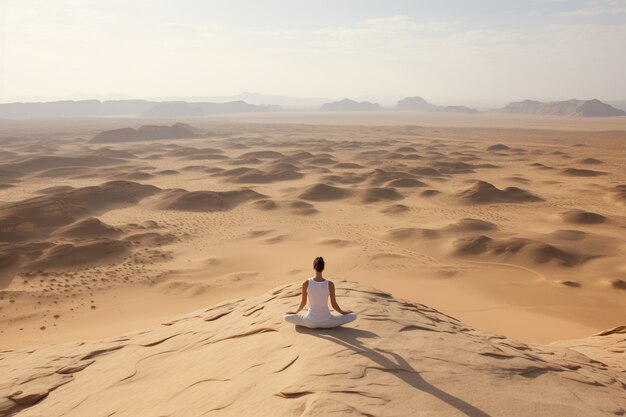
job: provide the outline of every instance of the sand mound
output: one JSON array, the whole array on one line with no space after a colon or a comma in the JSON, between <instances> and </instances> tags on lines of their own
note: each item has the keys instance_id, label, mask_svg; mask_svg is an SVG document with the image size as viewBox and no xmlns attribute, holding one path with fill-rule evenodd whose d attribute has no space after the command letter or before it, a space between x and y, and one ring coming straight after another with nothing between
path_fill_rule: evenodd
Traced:
<instances>
[{"instance_id":1,"label":"sand mound","mask_svg":"<svg viewBox=\"0 0 626 417\"><path fill-rule=\"evenodd\" d=\"M282 158L286 156L281 153L276 151L263 150L265 151L256 151L245 153L239 156L239 158L243 158L244 159L248 158L263 159L273 159Z\"/></svg>"},{"instance_id":2,"label":"sand mound","mask_svg":"<svg viewBox=\"0 0 626 417\"><path fill-rule=\"evenodd\" d=\"M515 187L508 187L503 190L501 190L489 183L484 181L476 181L474 185L468 189L457 194L457 197L465 203L476 204L503 203L525 203L543 201L541 198L525 190Z\"/></svg>"},{"instance_id":3,"label":"sand mound","mask_svg":"<svg viewBox=\"0 0 626 417\"><path fill-rule=\"evenodd\" d=\"M508 146L503 144L494 144L496 145L492 145L487 148L487 151L493 152L498 151L503 151L512 149Z\"/></svg>"},{"instance_id":4,"label":"sand mound","mask_svg":"<svg viewBox=\"0 0 626 417\"><path fill-rule=\"evenodd\" d=\"M603 161L599 160L595 158L586 158L579 161L578 162L582 164L591 165L596 165L603 164Z\"/></svg>"},{"instance_id":5,"label":"sand mound","mask_svg":"<svg viewBox=\"0 0 626 417\"><path fill-rule=\"evenodd\" d=\"M576 209L567 211L560 214L561 218L566 222L576 224L599 224L604 223L607 219L606 217L599 214Z\"/></svg>"},{"instance_id":6,"label":"sand mound","mask_svg":"<svg viewBox=\"0 0 626 417\"><path fill-rule=\"evenodd\" d=\"M274 210L278 208L278 206L275 201L274 201L270 199L260 199L262 200L253 201L252 206L260 210L267 211L269 211Z\"/></svg>"},{"instance_id":7,"label":"sand mound","mask_svg":"<svg viewBox=\"0 0 626 417\"><path fill-rule=\"evenodd\" d=\"M433 239L439 237L439 232L433 229L415 228L399 228L390 230L387 235L391 241L410 241L422 239Z\"/></svg>"},{"instance_id":8,"label":"sand mound","mask_svg":"<svg viewBox=\"0 0 626 417\"><path fill-rule=\"evenodd\" d=\"M410 209L408 206L400 204L396 204L385 208L381 210L382 213L392 215L401 214L410 211Z\"/></svg>"},{"instance_id":9,"label":"sand mound","mask_svg":"<svg viewBox=\"0 0 626 417\"><path fill-rule=\"evenodd\" d=\"M481 255L504 258L507 259L514 258L522 263L529 263L540 264L551 263L559 266L570 267L577 266L594 257L586 254L580 254L567 250L542 242L524 238L514 238L498 240L484 235L473 235L459 238L453 242L453 248L454 254L458 256Z\"/></svg>"},{"instance_id":10,"label":"sand mound","mask_svg":"<svg viewBox=\"0 0 626 417\"><path fill-rule=\"evenodd\" d=\"M487 231L491 231L499 229L496 224L478 219L468 218L462 218L458 222L448 225L441 230L448 232L458 232L465 233L470 232Z\"/></svg>"},{"instance_id":11,"label":"sand mound","mask_svg":"<svg viewBox=\"0 0 626 417\"><path fill-rule=\"evenodd\" d=\"M380 169L376 169L364 175L369 179L369 183L376 186L381 185L390 181L401 179L416 179L416 177L409 173L401 171L387 171Z\"/></svg>"},{"instance_id":12,"label":"sand mound","mask_svg":"<svg viewBox=\"0 0 626 417\"><path fill-rule=\"evenodd\" d=\"M428 185L424 183L415 178L405 178L403 179L399 179L393 180L387 183L386 185L390 187L407 188L411 188L424 187Z\"/></svg>"},{"instance_id":13,"label":"sand mound","mask_svg":"<svg viewBox=\"0 0 626 417\"><path fill-rule=\"evenodd\" d=\"M188 125L181 123L176 123L171 126L164 126L150 125L142 126L137 129L129 128L123 128L105 131L102 132L93 137L90 142L95 143L115 143L153 140L170 139L195 138L199 136L194 128Z\"/></svg>"},{"instance_id":14,"label":"sand mound","mask_svg":"<svg viewBox=\"0 0 626 417\"><path fill-rule=\"evenodd\" d=\"M163 170L155 172L156 175L167 176L175 175L179 174L179 172L175 170L167 169L168 170Z\"/></svg>"},{"instance_id":15,"label":"sand mound","mask_svg":"<svg viewBox=\"0 0 626 417\"><path fill-rule=\"evenodd\" d=\"M289 207L292 209L292 213L298 215L310 215L318 213L318 211L315 206L311 204L304 201L296 200L289 203Z\"/></svg>"},{"instance_id":16,"label":"sand mound","mask_svg":"<svg viewBox=\"0 0 626 417\"><path fill-rule=\"evenodd\" d=\"M437 161L433 163L433 167L441 174L447 175L451 175L469 173L475 172L474 170L475 166L462 162ZM482 167L491 167L490 165L486 164Z\"/></svg>"},{"instance_id":17,"label":"sand mound","mask_svg":"<svg viewBox=\"0 0 626 417\"><path fill-rule=\"evenodd\" d=\"M128 243L117 240L103 239L95 241L81 244L64 244L52 246L44 251L42 255L35 260L25 265L23 269L38 270L61 269L75 267L92 264L104 264L120 258L128 254L129 248Z\"/></svg>"},{"instance_id":18,"label":"sand mound","mask_svg":"<svg viewBox=\"0 0 626 417\"><path fill-rule=\"evenodd\" d=\"M333 166L333 168L342 169L354 169L365 168L361 165L356 163L352 163L345 162L341 163L338 163Z\"/></svg>"},{"instance_id":19,"label":"sand mound","mask_svg":"<svg viewBox=\"0 0 626 417\"><path fill-rule=\"evenodd\" d=\"M89 218L83 219L69 225L60 228L56 230L51 234L52 236L61 237L86 239L100 237L116 238L121 234L121 230L108 225L98 219L90 216Z\"/></svg>"},{"instance_id":20,"label":"sand mound","mask_svg":"<svg viewBox=\"0 0 626 417\"><path fill-rule=\"evenodd\" d=\"M71 166L67 167L55 168L39 172L34 175L35 177L44 178L60 178L65 177L74 179L75 178L94 178L102 174L96 169L88 167L75 167Z\"/></svg>"},{"instance_id":21,"label":"sand mound","mask_svg":"<svg viewBox=\"0 0 626 417\"><path fill-rule=\"evenodd\" d=\"M607 175L607 172L591 170L585 169L571 168L567 168L561 171L563 175L569 176L584 177L595 177L605 175Z\"/></svg>"},{"instance_id":22,"label":"sand mound","mask_svg":"<svg viewBox=\"0 0 626 417\"><path fill-rule=\"evenodd\" d=\"M463 218L456 222L438 229L414 228L406 228L392 229L386 236L393 241L401 241L427 239L433 239L461 233L467 233L498 230L498 226L493 223L477 219L467 218ZM458 253L467 251L471 254L478 254L487 250L483 246L490 238L483 236L472 236L459 244ZM483 248L479 251L476 247Z\"/></svg>"},{"instance_id":23,"label":"sand mound","mask_svg":"<svg viewBox=\"0 0 626 417\"><path fill-rule=\"evenodd\" d=\"M366 203L372 203L382 201L395 201L404 199L405 197L393 188L389 187L376 187L363 190L359 192L359 198L361 202Z\"/></svg>"},{"instance_id":24,"label":"sand mound","mask_svg":"<svg viewBox=\"0 0 626 417\"><path fill-rule=\"evenodd\" d=\"M174 234L169 233L145 232L140 233L136 233L125 237L123 240L142 245L143 246L158 246L167 245L177 241L177 239Z\"/></svg>"},{"instance_id":25,"label":"sand mound","mask_svg":"<svg viewBox=\"0 0 626 417\"><path fill-rule=\"evenodd\" d=\"M266 184L280 181L284 181L298 179L304 176L302 173L298 172L297 167L293 167L287 164L287 166L276 166L272 167L271 171L265 172L256 168L243 167L222 171L214 175L226 177L228 182L234 183L257 184Z\"/></svg>"},{"instance_id":26,"label":"sand mound","mask_svg":"<svg viewBox=\"0 0 626 417\"><path fill-rule=\"evenodd\" d=\"M348 197L352 195L352 191L345 189L328 185L326 184L320 183L306 188L301 194L297 197L304 200L315 201L331 201L343 199Z\"/></svg>"},{"instance_id":27,"label":"sand mound","mask_svg":"<svg viewBox=\"0 0 626 417\"><path fill-rule=\"evenodd\" d=\"M283 322L281 315L298 304L300 283L279 287L254 298L232 300L164 323L157 327L101 341L71 343L0 352L0 371L6 384L0 385L0 415L7 416L20 412L25 416L156 415L197 416L203 415L242 416L253 410L256 415L305 416L446 416L451 415L524 417L538 413L555 417L617 415L625 410L623 349L610 349L624 344L624 333L617 330L585 339L546 345L528 345L474 328L426 306L399 299L374 288L340 280L336 284L340 304L356 311L359 317L355 322L336 329L306 329Z\"/></svg>"},{"instance_id":28,"label":"sand mound","mask_svg":"<svg viewBox=\"0 0 626 417\"><path fill-rule=\"evenodd\" d=\"M561 280L560 279L559 284L569 287L574 288L579 288L582 286L580 282L569 280Z\"/></svg>"},{"instance_id":29,"label":"sand mound","mask_svg":"<svg viewBox=\"0 0 626 417\"><path fill-rule=\"evenodd\" d=\"M165 210L196 211L228 211L245 202L262 199L268 197L252 190L246 189L220 192L216 191L189 191L182 189L174 189L172 190L167 190L155 197L152 203L155 208Z\"/></svg>"},{"instance_id":30,"label":"sand mound","mask_svg":"<svg viewBox=\"0 0 626 417\"><path fill-rule=\"evenodd\" d=\"M626 203L626 184L622 184L617 186L612 189L613 193L613 198L617 201L624 203Z\"/></svg>"},{"instance_id":31,"label":"sand mound","mask_svg":"<svg viewBox=\"0 0 626 417\"><path fill-rule=\"evenodd\" d=\"M585 238L589 235L583 231L577 230L564 229L566 230L559 229L561 230L555 230L548 235L558 240L573 241L577 241Z\"/></svg>"},{"instance_id":32,"label":"sand mound","mask_svg":"<svg viewBox=\"0 0 626 417\"><path fill-rule=\"evenodd\" d=\"M223 155L224 151L220 149L216 148L207 148L185 147L179 147L168 151L165 155L169 157L174 157L186 160L201 160L205 159L209 160L214 159L218 160L229 159L226 155Z\"/></svg>"},{"instance_id":33,"label":"sand mound","mask_svg":"<svg viewBox=\"0 0 626 417\"><path fill-rule=\"evenodd\" d=\"M621 279L616 279L611 281L611 286L614 288L625 290L626 290L626 281L625 281Z\"/></svg>"},{"instance_id":34,"label":"sand mound","mask_svg":"<svg viewBox=\"0 0 626 417\"><path fill-rule=\"evenodd\" d=\"M138 171L134 171L136 172L121 173L114 175L109 178L113 179L131 181L143 181L148 180L154 178L154 175L144 172Z\"/></svg>"},{"instance_id":35,"label":"sand mound","mask_svg":"<svg viewBox=\"0 0 626 417\"><path fill-rule=\"evenodd\" d=\"M24 173L31 173L65 167L93 167L122 164L127 162L121 159L97 156L73 157L47 156L28 157L21 161L0 166L1 169L16 171Z\"/></svg>"},{"instance_id":36,"label":"sand mound","mask_svg":"<svg viewBox=\"0 0 626 417\"><path fill-rule=\"evenodd\" d=\"M39 194L56 194L56 193L69 191L74 189L74 187L70 186L51 186L53 187L48 187L37 191L36 193Z\"/></svg>"},{"instance_id":37,"label":"sand mound","mask_svg":"<svg viewBox=\"0 0 626 417\"><path fill-rule=\"evenodd\" d=\"M362 183L367 179L363 176L352 173L345 173L340 175L327 175L322 177L323 180L328 183L333 184L352 185Z\"/></svg>"},{"instance_id":38,"label":"sand mound","mask_svg":"<svg viewBox=\"0 0 626 417\"><path fill-rule=\"evenodd\" d=\"M337 164L337 161L331 157L317 156L315 157L307 160L306 162L312 166L313 165L330 165Z\"/></svg>"},{"instance_id":39,"label":"sand mound","mask_svg":"<svg viewBox=\"0 0 626 417\"><path fill-rule=\"evenodd\" d=\"M0 206L0 224L7 223L11 225L0 237L0 241L8 241L15 240L24 233L30 237L45 235L50 228L64 226L84 217L105 212L109 210L135 204L144 198L157 192L158 188L153 186L124 181L111 181L98 186L93 186L78 188L7 204Z\"/></svg>"},{"instance_id":40,"label":"sand mound","mask_svg":"<svg viewBox=\"0 0 626 417\"><path fill-rule=\"evenodd\" d=\"M411 146L403 146L398 148L393 152L404 153L412 153L417 152L417 149L415 147Z\"/></svg>"},{"instance_id":41,"label":"sand mound","mask_svg":"<svg viewBox=\"0 0 626 417\"><path fill-rule=\"evenodd\" d=\"M438 170L431 167L414 167L416 168L411 168L408 172L415 175L419 176L434 177L438 177L442 176L442 173L438 171Z\"/></svg>"},{"instance_id":42,"label":"sand mound","mask_svg":"<svg viewBox=\"0 0 626 417\"><path fill-rule=\"evenodd\" d=\"M420 193L420 196L426 198L434 197L435 196L441 194L441 192L437 190L433 189L427 189L429 190L425 190Z\"/></svg>"}]
</instances>

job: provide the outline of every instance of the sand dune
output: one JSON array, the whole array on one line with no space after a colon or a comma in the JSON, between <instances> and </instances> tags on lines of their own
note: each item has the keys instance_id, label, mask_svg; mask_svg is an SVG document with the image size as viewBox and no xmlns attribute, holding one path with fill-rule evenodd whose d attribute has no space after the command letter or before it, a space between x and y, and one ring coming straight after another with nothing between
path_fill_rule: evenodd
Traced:
<instances>
[{"instance_id":1,"label":"sand dune","mask_svg":"<svg viewBox=\"0 0 626 417\"><path fill-rule=\"evenodd\" d=\"M405 197L394 188L390 187L374 187L359 191L358 195L361 202L366 203L373 203L383 201L395 201L404 199Z\"/></svg>"},{"instance_id":2,"label":"sand dune","mask_svg":"<svg viewBox=\"0 0 626 417\"><path fill-rule=\"evenodd\" d=\"M579 163L589 165L598 165L603 163L604 162L595 158L585 158L578 161Z\"/></svg>"},{"instance_id":3,"label":"sand dune","mask_svg":"<svg viewBox=\"0 0 626 417\"><path fill-rule=\"evenodd\" d=\"M177 123L171 126L151 125L145 125L136 129L130 128L122 128L104 131L98 134L91 139L91 143L114 143L125 142L144 141L166 139L177 139L199 137L194 128L183 123Z\"/></svg>"},{"instance_id":4,"label":"sand dune","mask_svg":"<svg viewBox=\"0 0 626 417\"><path fill-rule=\"evenodd\" d=\"M341 175L334 174L330 175L326 175L321 178L327 183L332 184L349 185L358 184L362 183L366 181L366 177L362 175L357 174L348 172Z\"/></svg>"},{"instance_id":5,"label":"sand dune","mask_svg":"<svg viewBox=\"0 0 626 417\"><path fill-rule=\"evenodd\" d=\"M615 187L614 186L612 190L613 192L613 198L617 201L626 204L626 184L622 184L624 185L619 185Z\"/></svg>"},{"instance_id":6,"label":"sand dune","mask_svg":"<svg viewBox=\"0 0 626 417\"><path fill-rule=\"evenodd\" d=\"M300 199L312 201L331 201L343 199L350 196L354 193L350 190L321 183L319 183L306 188L298 197Z\"/></svg>"},{"instance_id":7,"label":"sand dune","mask_svg":"<svg viewBox=\"0 0 626 417\"><path fill-rule=\"evenodd\" d=\"M549 263L561 266L572 267L581 264L594 257L593 255L576 253L572 251L562 249L546 243L525 238L493 239L484 235L474 235L456 239L453 244L454 252L456 256L482 255L507 259L514 257L522 261L537 264Z\"/></svg>"},{"instance_id":8,"label":"sand dune","mask_svg":"<svg viewBox=\"0 0 626 417\"><path fill-rule=\"evenodd\" d=\"M490 231L497 230L498 226L494 223L478 219L468 218L463 218L456 222L448 225L441 229L446 232L459 232L463 233L479 231Z\"/></svg>"},{"instance_id":9,"label":"sand dune","mask_svg":"<svg viewBox=\"0 0 626 417\"><path fill-rule=\"evenodd\" d=\"M428 198L433 197L441 193L440 191L433 189L429 189L421 192L420 195L422 197Z\"/></svg>"},{"instance_id":10,"label":"sand dune","mask_svg":"<svg viewBox=\"0 0 626 417\"><path fill-rule=\"evenodd\" d=\"M292 209L292 213L298 215L304 215L306 216L318 213L318 211L315 206L305 201L296 200L289 203L289 207Z\"/></svg>"},{"instance_id":11,"label":"sand dune","mask_svg":"<svg viewBox=\"0 0 626 417\"><path fill-rule=\"evenodd\" d=\"M431 239L436 238L440 236L439 231L434 229L416 228L400 228L391 230L388 234L389 238L394 241L411 241L425 239Z\"/></svg>"},{"instance_id":12,"label":"sand dune","mask_svg":"<svg viewBox=\"0 0 626 417\"><path fill-rule=\"evenodd\" d=\"M525 203L542 201L541 198L525 190L515 187L508 187L502 190L485 181L476 181L474 185L466 190L456 194L457 198L465 203L476 204L507 203Z\"/></svg>"},{"instance_id":13,"label":"sand dune","mask_svg":"<svg viewBox=\"0 0 626 417\"><path fill-rule=\"evenodd\" d=\"M176 236L170 233L146 232L139 233L135 233L124 237L123 240L142 245L143 246L159 246L168 245L177 241Z\"/></svg>"},{"instance_id":14,"label":"sand dune","mask_svg":"<svg viewBox=\"0 0 626 417\"><path fill-rule=\"evenodd\" d=\"M387 207L381 210L381 212L390 215L395 215L405 213L410 211L410 209L408 206L400 204L396 204Z\"/></svg>"},{"instance_id":15,"label":"sand dune","mask_svg":"<svg viewBox=\"0 0 626 417\"><path fill-rule=\"evenodd\" d=\"M427 184L415 178L403 178L401 179L397 179L389 181L386 185L393 188L394 187L405 188L426 187Z\"/></svg>"},{"instance_id":16,"label":"sand dune","mask_svg":"<svg viewBox=\"0 0 626 417\"><path fill-rule=\"evenodd\" d=\"M497 115L449 116L438 114L347 114L313 114L325 123L272 124L258 119L215 118L192 121L208 137L99 144L87 142L93 133L129 125L129 119L0 121L0 183L11 185L0 192L0 355L22 355L0 360L0 409L27 407L17 415L151 415L199 415L227 404L236 395L247 400L207 414L222 414L299 415L357 414L376 415L462 415L479 410L490 415L605 415L620 411L623 390L604 395L616 383L604 378L617 360L611 359L624 333L587 339L574 344L607 365L596 370L549 368L557 363L588 363L568 346L543 345L548 341L579 338L623 324L626 271L624 267L626 204L623 121ZM362 328L381 337L351 338L390 360L360 369L359 355L324 345L299 342L296 329L272 322L297 303L297 287L269 301L272 292L309 276L312 257L323 255L327 260L327 275L338 283L340 306L356 310L360 319L346 327ZM444 325L445 315L408 317L414 308L384 294L382 290L430 305L469 324L439 332L411 327L427 323L432 330ZM386 349L401 356L431 384L475 408L450 400L465 412L419 389L411 370L399 370L395 356L373 348ZM224 317L205 322L199 331L189 318L176 321L182 314L243 296ZM84 371L56 373L70 362L116 343L124 344L119 350L95 354ZM607 174L590 177L563 174L566 169L593 169ZM246 337L275 337L290 329L289 337L254 342L252 355ZM72 375L73 380L51 391L50 381ZM489 331L533 343L527 346L493 336ZM252 325L279 330L242 335ZM493 341L503 340L520 347L492 349ZM89 339L85 344L47 345ZM141 178L137 181L108 181L113 178ZM589 378L584 386L571 378ZM117 336L144 328L133 336ZM158 124L153 119L133 123ZM214 344L205 342L233 336Z\"/></svg>"},{"instance_id":17,"label":"sand dune","mask_svg":"<svg viewBox=\"0 0 626 417\"><path fill-rule=\"evenodd\" d=\"M48 156L36 156L23 159L20 161L1 165L0 169L17 172L26 173L31 173L59 168L70 167L93 167L115 165L126 163L127 162L121 159L100 156L74 157Z\"/></svg>"},{"instance_id":18,"label":"sand dune","mask_svg":"<svg viewBox=\"0 0 626 417\"><path fill-rule=\"evenodd\" d=\"M189 191L182 189L175 189L171 190L167 190L155 197L151 203L153 207L163 210L198 211L230 211L238 205L250 201L257 200L268 197L249 189L244 189L233 191Z\"/></svg>"},{"instance_id":19,"label":"sand dune","mask_svg":"<svg viewBox=\"0 0 626 417\"><path fill-rule=\"evenodd\" d=\"M594 177L598 176L607 175L607 173L605 172L593 170L573 168L567 168L563 170L562 171L563 174L568 176L587 177Z\"/></svg>"},{"instance_id":20,"label":"sand dune","mask_svg":"<svg viewBox=\"0 0 626 417\"><path fill-rule=\"evenodd\" d=\"M278 206L275 201L274 201L270 199L261 199L253 202L252 205L254 207L261 210L266 211L274 210L278 208Z\"/></svg>"},{"instance_id":21,"label":"sand dune","mask_svg":"<svg viewBox=\"0 0 626 417\"><path fill-rule=\"evenodd\" d=\"M157 192L158 188L153 186L123 181L111 181L98 186L92 186L62 191L17 202L0 205L0 222L6 225L7 230L2 235L2 241L20 240L44 235L52 231L54 227L64 226L84 217L105 212L108 210L134 204L144 198Z\"/></svg>"},{"instance_id":22,"label":"sand dune","mask_svg":"<svg viewBox=\"0 0 626 417\"><path fill-rule=\"evenodd\" d=\"M276 151L262 150L264 151L256 151L245 153L238 157L243 159L250 158L254 158L263 160L264 159L271 159L282 158L286 156L281 153Z\"/></svg>"},{"instance_id":23,"label":"sand dune","mask_svg":"<svg viewBox=\"0 0 626 417\"><path fill-rule=\"evenodd\" d=\"M495 152L500 151L506 151L512 149L508 146L503 144L494 144L496 145L492 145L487 148L487 151Z\"/></svg>"},{"instance_id":24,"label":"sand dune","mask_svg":"<svg viewBox=\"0 0 626 417\"><path fill-rule=\"evenodd\" d=\"M376 186L378 186L391 181L402 179L413 179L418 180L415 176L409 173L401 171L386 171L382 169L376 169L364 175L369 179L369 184Z\"/></svg>"},{"instance_id":25,"label":"sand dune","mask_svg":"<svg viewBox=\"0 0 626 417\"><path fill-rule=\"evenodd\" d=\"M101 239L99 240L77 244L70 243L55 245L44 250L42 254L34 260L25 264L23 268L27 270L50 270L71 268L84 265L93 264L105 264L111 262L115 259L119 259L125 256L129 253L129 245L122 241L107 239Z\"/></svg>"},{"instance_id":26,"label":"sand dune","mask_svg":"<svg viewBox=\"0 0 626 417\"><path fill-rule=\"evenodd\" d=\"M107 225L98 219L93 217L89 217L59 228L52 232L51 236L56 237L79 238L89 238L100 237L115 238L119 237L122 232L120 229Z\"/></svg>"},{"instance_id":27,"label":"sand dune","mask_svg":"<svg viewBox=\"0 0 626 417\"><path fill-rule=\"evenodd\" d=\"M584 210L571 210L561 213L561 218L566 222L574 224L599 224L604 223L607 219L606 217L596 213L583 211Z\"/></svg>"},{"instance_id":28,"label":"sand dune","mask_svg":"<svg viewBox=\"0 0 626 417\"><path fill-rule=\"evenodd\" d=\"M263 171L255 168L243 167L222 171L215 174L215 175L225 177L227 178L227 182L247 184L258 184L271 183L279 181L285 181L299 179L305 175L299 172L297 167L285 166L286 167L276 166L272 166L269 171Z\"/></svg>"},{"instance_id":29,"label":"sand dune","mask_svg":"<svg viewBox=\"0 0 626 417\"><path fill-rule=\"evenodd\" d=\"M499 229L496 224L478 219L467 218L463 218L454 223L449 224L440 228L406 228L392 229L387 235L391 240L400 241L430 239L445 237L474 232L495 231Z\"/></svg>"},{"instance_id":30,"label":"sand dune","mask_svg":"<svg viewBox=\"0 0 626 417\"><path fill-rule=\"evenodd\" d=\"M304 329L282 322L282 313L297 304L299 283L275 288L255 298L231 300L166 322L159 326L101 341L44 346L29 350L0 351L0 369L9 385L0 385L0 415L7 416L18 412L25 416L145 415L155 412L183 416L195 416L215 412L225 416L246 414L253 408L258 415L420 415L525 416L537 414L556 416L594 416L623 414L626 404L623 392L623 327L580 340L543 345L529 345L491 333L478 330L424 305L413 303L368 286L344 281L337 283L339 299L361 315L355 324L332 330ZM249 347L254 345L255 355L250 354Z\"/></svg>"}]
</instances>

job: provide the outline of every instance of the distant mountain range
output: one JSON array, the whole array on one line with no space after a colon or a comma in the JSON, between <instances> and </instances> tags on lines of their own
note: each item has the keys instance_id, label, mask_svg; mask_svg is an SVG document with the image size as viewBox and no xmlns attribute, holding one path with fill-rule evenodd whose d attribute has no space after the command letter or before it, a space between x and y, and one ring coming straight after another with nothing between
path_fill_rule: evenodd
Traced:
<instances>
[{"instance_id":1,"label":"distant mountain range","mask_svg":"<svg viewBox=\"0 0 626 417\"><path fill-rule=\"evenodd\" d=\"M421 97L417 96L413 97L407 97L399 101L396 106L396 110L424 111L437 112L473 113L478 113L478 110L464 106L442 106L431 104Z\"/></svg>"},{"instance_id":2,"label":"distant mountain range","mask_svg":"<svg viewBox=\"0 0 626 417\"><path fill-rule=\"evenodd\" d=\"M281 110L280 106L260 105L250 104L243 101L237 101L222 103L206 103L198 102L190 103L183 101L169 101L161 102L142 100L111 100L107 101L91 100L65 101L26 103L12 103L0 104L0 118L54 118L77 117L101 117L124 116L164 118L195 117L212 114L231 113L264 112Z\"/></svg>"},{"instance_id":3,"label":"distant mountain range","mask_svg":"<svg viewBox=\"0 0 626 417\"><path fill-rule=\"evenodd\" d=\"M357 101L345 98L347 99L326 103L321 106L319 110L326 111L334 112L341 111L378 111L385 110L379 104L366 101L357 102Z\"/></svg>"},{"instance_id":4,"label":"distant mountain range","mask_svg":"<svg viewBox=\"0 0 626 417\"><path fill-rule=\"evenodd\" d=\"M117 117L174 118L199 117L215 114L281 111L287 109L296 110L296 107L284 107L274 104L257 104L264 100L271 102L293 103L293 98L282 96L270 96L251 93L240 94L257 103L240 100L221 102L186 101L182 100L172 101L134 100L68 100L47 102L9 103L0 104L0 118L58 118L91 117ZM489 111L517 114L556 115L586 117L626 116L626 111L595 99L589 100L580 100L573 99L565 101L543 102L532 100L526 100L510 103L503 108ZM303 99L301 110L311 109L310 105L316 103L318 110L331 112L354 111L412 111L466 113L479 113L476 109L459 105L449 106L435 105L418 96L401 98L394 107L384 107L373 101L359 101L347 98L337 101L330 101L320 104L318 98ZM617 106L623 105L626 109L626 102L612 102Z\"/></svg>"},{"instance_id":5,"label":"distant mountain range","mask_svg":"<svg viewBox=\"0 0 626 417\"><path fill-rule=\"evenodd\" d=\"M477 110L463 106L440 106L429 103L421 97L417 96L413 97L407 97L399 101L394 109L386 109L389 110L415 111L436 112L449 112L472 113L478 113ZM343 111L380 111L385 109L377 103L373 103L368 101L364 101L358 102L347 98L342 100L323 104L320 108L321 111L330 111L334 112Z\"/></svg>"},{"instance_id":6,"label":"distant mountain range","mask_svg":"<svg viewBox=\"0 0 626 417\"><path fill-rule=\"evenodd\" d=\"M583 100L572 99L565 101L547 102L543 102L532 100L527 100L510 103L499 111L507 113L568 116L595 117L626 116L626 112L596 99L588 100Z\"/></svg>"}]
</instances>

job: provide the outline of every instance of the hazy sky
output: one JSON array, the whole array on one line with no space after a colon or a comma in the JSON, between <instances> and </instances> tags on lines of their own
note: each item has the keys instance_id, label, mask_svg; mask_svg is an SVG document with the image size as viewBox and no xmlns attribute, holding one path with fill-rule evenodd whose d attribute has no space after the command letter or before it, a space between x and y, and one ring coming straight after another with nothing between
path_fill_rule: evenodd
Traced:
<instances>
[{"instance_id":1,"label":"hazy sky","mask_svg":"<svg viewBox=\"0 0 626 417\"><path fill-rule=\"evenodd\" d=\"M475 0L440 1L398 0L222 0L0 0L0 102L26 98L61 98L76 93L98 94L121 93L134 97L231 95L245 91L306 97L408 96L419 95L432 100L484 99L488 100L593 98L608 100L626 98L626 0Z\"/></svg>"}]
</instances>

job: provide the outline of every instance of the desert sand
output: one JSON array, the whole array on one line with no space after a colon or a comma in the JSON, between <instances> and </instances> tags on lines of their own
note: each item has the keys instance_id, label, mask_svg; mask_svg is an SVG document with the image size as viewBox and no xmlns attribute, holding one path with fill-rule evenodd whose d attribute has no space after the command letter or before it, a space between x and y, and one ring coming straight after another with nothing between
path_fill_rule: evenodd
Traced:
<instances>
[{"instance_id":1,"label":"desert sand","mask_svg":"<svg viewBox=\"0 0 626 417\"><path fill-rule=\"evenodd\" d=\"M7 382L0 386L0 413L7 415L17 412L19 416L156 415L196 416L205 415L236 416L253 414L295 416L409 416L590 416L623 415L626 407L623 384L624 328L570 343L530 345L470 327L447 315L423 305L407 301L360 283L337 281L338 303L352 306L359 316L357 325L333 329L308 329L282 322L282 313L299 300L300 284L281 285L257 297L231 300L163 323L152 328L96 342L55 344L32 350L3 352L0 367Z\"/></svg>"},{"instance_id":2,"label":"desert sand","mask_svg":"<svg viewBox=\"0 0 626 417\"><path fill-rule=\"evenodd\" d=\"M620 415L624 413L624 318L626 314L626 219L626 118L591 119L491 114L369 113L342 114L284 113L265 115L232 115L184 121L201 137L95 143L90 140L105 130L175 124L177 120L100 119L0 121L0 357L1 415L94 415L137 415L154 406L166 415L238 415L253 408L265 415L403 415L415 409L424 415L562 415ZM327 259L326 277L339 282L341 306L356 311L361 318L334 333L304 331L281 323L282 314L296 307L299 284L312 274L311 261L318 255ZM139 403L129 393L146 393ZM591 336L611 328L619 328L604 336ZM151 397L156 386L168 392Z\"/></svg>"}]
</instances>

